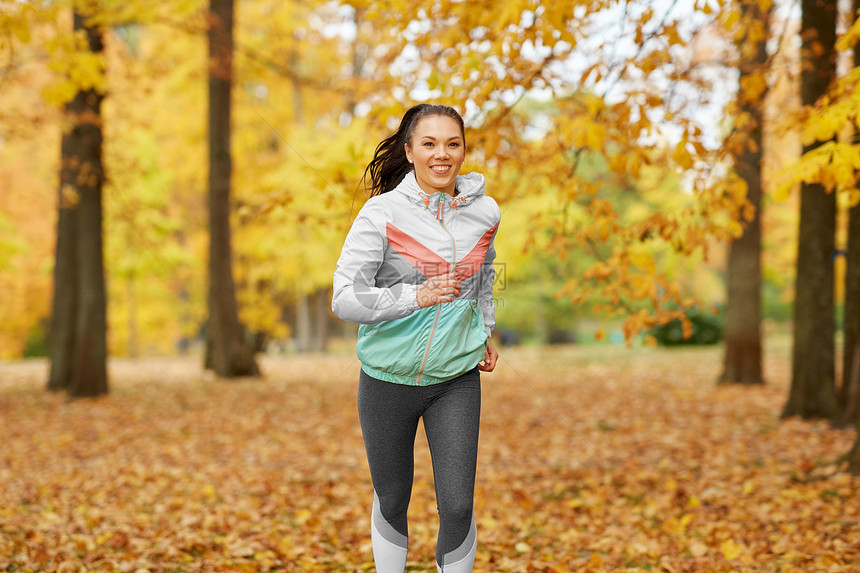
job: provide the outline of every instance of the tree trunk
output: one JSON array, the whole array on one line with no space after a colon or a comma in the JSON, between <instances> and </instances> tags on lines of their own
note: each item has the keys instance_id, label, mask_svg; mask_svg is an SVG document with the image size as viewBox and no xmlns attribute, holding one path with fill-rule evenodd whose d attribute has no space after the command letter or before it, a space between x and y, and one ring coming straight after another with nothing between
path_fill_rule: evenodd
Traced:
<instances>
[{"instance_id":1,"label":"tree trunk","mask_svg":"<svg viewBox=\"0 0 860 573\"><path fill-rule=\"evenodd\" d=\"M295 336L298 352L306 352L310 351L311 345L311 313L309 296L302 292L298 292L296 302L296 321Z\"/></svg>"},{"instance_id":2,"label":"tree trunk","mask_svg":"<svg viewBox=\"0 0 860 573\"><path fill-rule=\"evenodd\" d=\"M60 210L58 229L52 326L50 389L65 388L71 397L97 396L108 392L106 324L106 294L104 276L102 232L102 188L104 177L102 162L102 131L100 109L103 95L94 90L78 91L73 100L64 107L72 129L63 136L60 181ZM82 15L74 12L74 29L85 33L91 53L98 54L103 52L102 32L86 24Z\"/></svg>"},{"instance_id":3,"label":"tree trunk","mask_svg":"<svg viewBox=\"0 0 860 573\"><path fill-rule=\"evenodd\" d=\"M860 339L854 347L851 375L849 384L850 389L849 394L850 399L847 407L844 412L843 419L846 425L854 420L856 431L855 441L850 451L842 459L848 462L848 471L855 475L860 475L860 406L860 397L857 393L860 388Z\"/></svg>"},{"instance_id":4,"label":"tree trunk","mask_svg":"<svg viewBox=\"0 0 860 573\"><path fill-rule=\"evenodd\" d=\"M842 425L858 424L858 433L853 450L855 454L852 469L853 473L860 474L860 203L849 209L849 216L845 284L844 324L843 328L844 336L843 378L840 391L841 421ZM853 47L853 62L855 67L860 66L860 42ZM856 23L860 9L860 0L854 0L853 5L854 22ZM855 143L860 143L860 130L855 130Z\"/></svg>"},{"instance_id":5,"label":"tree trunk","mask_svg":"<svg viewBox=\"0 0 860 573\"><path fill-rule=\"evenodd\" d=\"M841 461L848 461L848 466L847 470L854 475L860 475L860 439L854 441L854 443L850 451L843 457ZM857 423L858 436L860 434L860 422Z\"/></svg>"},{"instance_id":6,"label":"tree trunk","mask_svg":"<svg viewBox=\"0 0 860 573\"><path fill-rule=\"evenodd\" d=\"M233 277L230 223L230 184L232 167L230 149L230 133L232 66L233 0L210 0L209 57L209 218L210 231L209 268L210 281L208 301L209 309L205 366L213 369L218 376L227 377L258 375L259 371L251 348L244 340L244 331L238 317L238 308Z\"/></svg>"},{"instance_id":7,"label":"tree trunk","mask_svg":"<svg viewBox=\"0 0 860 573\"><path fill-rule=\"evenodd\" d=\"M55 263L53 274L54 287L49 341L50 373L47 388L53 391L65 390L71 378L74 343L77 273L76 254L77 232L77 192L73 186L79 169L73 167L80 163L75 153L80 147L80 128L76 127L62 135L60 181L58 199L58 215ZM73 115L72 104L67 104L64 111L67 116Z\"/></svg>"},{"instance_id":8,"label":"tree trunk","mask_svg":"<svg viewBox=\"0 0 860 573\"><path fill-rule=\"evenodd\" d=\"M739 113L749 115L753 124L744 135L743 152L734 157L736 171L747 185L747 197L754 209L752 220L748 221L743 235L731 243L727 269L728 282L727 297L727 315L723 369L719 383L760 384L764 383L762 370L761 311L761 198L762 194L761 163L763 152L763 112L762 97L756 97L754 101L741 91L739 95ZM767 34L755 43L755 52L749 57L744 57L744 50L740 50L740 81L742 86L746 77L762 73L767 61L766 44ZM744 22L761 20L768 31L769 12L761 12L758 2L742 1L741 6ZM745 37L741 44L749 40Z\"/></svg>"},{"instance_id":9,"label":"tree trunk","mask_svg":"<svg viewBox=\"0 0 860 573\"><path fill-rule=\"evenodd\" d=\"M833 257L835 246L836 199L834 193L827 193L821 184L805 184L801 184L800 228L798 246L796 293L794 315L794 341L791 388L788 400L782 413L783 417L793 416L833 418L837 413L835 394L834 303ZM811 106L825 93L830 82L835 79L836 65L835 37L836 33L837 7L835 0L802 0L802 63L801 88L802 104ZM817 142L803 148L805 154L822 144Z\"/></svg>"},{"instance_id":10,"label":"tree trunk","mask_svg":"<svg viewBox=\"0 0 860 573\"><path fill-rule=\"evenodd\" d=\"M840 427L844 427L860 422L860 340L854 340L851 347L846 345L844 350L845 355L842 387L840 393L840 401L841 415L836 425Z\"/></svg>"},{"instance_id":11,"label":"tree trunk","mask_svg":"<svg viewBox=\"0 0 860 573\"><path fill-rule=\"evenodd\" d=\"M364 18L364 10L359 7L354 7L353 23L355 28L355 36L352 43L351 82L345 93L345 108L348 115L348 120L351 121L355 116L357 101L356 89L359 83L366 58L368 46L362 39L362 25Z\"/></svg>"},{"instance_id":12,"label":"tree trunk","mask_svg":"<svg viewBox=\"0 0 860 573\"><path fill-rule=\"evenodd\" d=\"M329 288L318 288L314 294L314 311L312 347L314 352L325 352L328 340L328 326L330 315L331 303L331 294Z\"/></svg>"},{"instance_id":13,"label":"tree trunk","mask_svg":"<svg viewBox=\"0 0 860 573\"><path fill-rule=\"evenodd\" d=\"M187 285L187 281L183 279L184 272L179 278L178 292L179 304L179 313L181 333L179 340L175 344L180 355L187 355L192 345L201 338L201 326L198 324L190 311L190 300L191 296ZM182 249L187 246L187 239L185 234L182 230L178 230L175 234L176 241Z\"/></svg>"},{"instance_id":14,"label":"tree trunk","mask_svg":"<svg viewBox=\"0 0 860 573\"><path fill-rule=\"evenodd\" d=\"M138 316L138 311L136 287L136 276L133 272L127 279L128 311L128 318L127 322L128 332L128 347L127 352L129 357L136 358L140 356L139 339Z\"/></svg>"},{"instance_id":15,"label":"tree trunk","mask_svg":"<svg viewBox=\"0 0 860 573\"><path fill-rule=\"evenodd\" d=\"M96 396L107 392L106 295L103 258L102 192L103 172L101 161L102 134L100 124L96 124L91 127L93 133L87 142L90 148L92 169L88 176L88 183L79 185L80 199L77 216L77 257L78 273L74 364L68 392L72 396ZM87 102L94 106L94 122L99 116L100 96L91 95Z\"/></svg>"},{"instance_id":16,"label":"tree trunk","mask_svg":"<svg viewBox=\"0 0 860 573\"><path fill-rule=\"evenodd\" d=\"M535 309L534 316L534 323L535 341L538 346L542 347L549 344L550 336L550 326L547 317L545 300L541 291L539 289L534 298Z\"/></svg>"},{"instance_id":17,"label":"tree trunk","mask_svg":"<svg viewBox=\"0 0 860 573\"><path fill-rule=\"evenodd\" d=\"M290 68L295 74L295 78L292 83L293 93L294 121L297 126L303 124L304 110L304 102L301 82L298 78L300 73L300 57L298 51L299 40L294 37L294 47L289 54L289 62Z\"/></svg>"}]
</instances>

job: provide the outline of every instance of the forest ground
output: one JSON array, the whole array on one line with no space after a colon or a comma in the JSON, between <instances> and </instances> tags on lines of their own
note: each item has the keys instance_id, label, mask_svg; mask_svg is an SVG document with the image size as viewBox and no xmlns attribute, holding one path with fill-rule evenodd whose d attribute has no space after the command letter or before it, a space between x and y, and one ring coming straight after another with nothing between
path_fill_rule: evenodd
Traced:
<instances>
[{"instance_id":1,"label":"forest ground","mask_svg":"<svg viewBox=\"0 0 860 573\"><path fill-rule=\"evenodd\" d=\"M716 387L721 348L648 349L607 346L503 348L496 372L482 375L483 401L475 512L479 538L475 571L667 571L860 571L860 479L839 471L834 461L852 446L854 431L831 429L827 423L778 419L789 384L789 344L778 340L768 344L765 387ZM261 358L264 380L218 381L202 373L198 357L111 360L109 397L75 401L44 391L48 363L40 359L0 364L0 571L373 571L369 531L372 492L355 405L358 365L351 348L339 354ZM417 438L408 571L432 572L437 520L430 457L421 426Z\"/></svg>"}]
</instances>

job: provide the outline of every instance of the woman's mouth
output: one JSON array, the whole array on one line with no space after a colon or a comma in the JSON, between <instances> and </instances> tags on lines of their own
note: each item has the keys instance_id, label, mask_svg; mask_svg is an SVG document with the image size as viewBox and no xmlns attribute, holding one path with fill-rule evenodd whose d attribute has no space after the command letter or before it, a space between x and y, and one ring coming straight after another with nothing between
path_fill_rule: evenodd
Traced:
<instances>
[{"instance_id":1,"label":"woman's mouth","mask_svg":"<svg viewBox=\"0 0 860 573\"><path fill-rule=\"evenodd\" d=\"M451 168L451 165L435 165L430 168L434 173L441 174L447 173Z\"/></svg>"}]
</instances>

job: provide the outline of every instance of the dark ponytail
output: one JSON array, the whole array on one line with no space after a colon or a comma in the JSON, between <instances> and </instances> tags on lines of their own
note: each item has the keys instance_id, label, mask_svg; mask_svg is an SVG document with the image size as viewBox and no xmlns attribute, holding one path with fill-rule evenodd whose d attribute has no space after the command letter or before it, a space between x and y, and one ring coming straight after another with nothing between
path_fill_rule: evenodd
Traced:
<instances>
[{"instance_id":1,"label":"dark ponytail","mask_svg":"<svg viewBox=\"0 0 860 573\"><path fill-rule=\"evenodd\" d=\"M453 108L441 105L419 104L409 109L404 115L398 128L394 133L385 139L377 146L374 157L365 170L362 180L366 189L373 196L388 192L396 187L413 167L408 161L405 151L404 146L411 141L412 135L419 120L425 117L438 115L450 117L457 122L465 140L463 117Z\"/></svg>"}]
</instances>

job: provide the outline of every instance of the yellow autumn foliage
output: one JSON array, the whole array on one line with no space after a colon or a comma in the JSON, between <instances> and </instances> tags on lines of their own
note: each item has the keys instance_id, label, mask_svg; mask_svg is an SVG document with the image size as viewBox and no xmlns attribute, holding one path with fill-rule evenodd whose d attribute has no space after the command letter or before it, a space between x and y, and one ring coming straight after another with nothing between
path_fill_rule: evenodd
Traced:
<instances>
[{"instance_id":1,"label":"yellow autumn foliage","mask_svg":"<svg viewBox=\"0 0 860 573\"><path fill-rule=\"evenodd\" d=\"M687 274L712 260L754 214L741 181L727 170L729 153L748 147L749 116L734 117L735 134L719 148L697 114L697 99L728 87L680 65L695 43L683 11L658 14L648 6L630 12L624 33L641 41L632 53L594 47L595 28L615 5L607 0L575 5L524 0L508 2L441 0L430 5L400 0L361 0L348 6L322 2L250 0L237 5L233 133L234 264L242 319L250 328L279 338L291 335L285 312L297 299L328 288L340 243L365 196L357 186L376 143L393 129L405 108L420 99L452 104L466 114L468 149L466 170L483 172L504 216L498 244L515 280L528 281L528 259L536 253L556 261L582 263L581 275L557 277L565 296L586 308L593 304L628 321L627 334L675 315L666 308L690 297L703 304L720 295ZM69 30L69 3L34 4L2 0L3 56L15 57L16 66L3 89L11 107L0 111L0 129L7 142L0 169L15 174L15 198L27 193L17 162L29 152L18 144L28 139L41 152L31 155L35 201L21 206L27 216L6 216L0 227L0 281L39 299L9 337L17 354L23 337L47 316L44 286L51 264L51 232L43 213L54 212L59 125L56 108L81 88L104 89L105 158L110 180L105 190L106 244L112 352L169 352L178 339L194 337L205 319L206 273L206 54L203 1L75 3L92 21L105 26L106 56L96 59ZM826 145L773 179L772 197L786 198L798 181L818 181L843 193L856 182L858 150L845 142ZM805 113L803 142L828 140L856 118L855 71L835 87L828 101ZM704 18L702 32L753 41L763 33L761 26L743 20L735 3L699 1L691 8ZM748 76L739 90L751 102L772 93L774 78L765 72ZM20 226L42 214L39 232L22 240ZM668 77L679 87L671 92L661 88ZM782 170L768 163L769 174Z\"/></svg>"}]
</instances>

